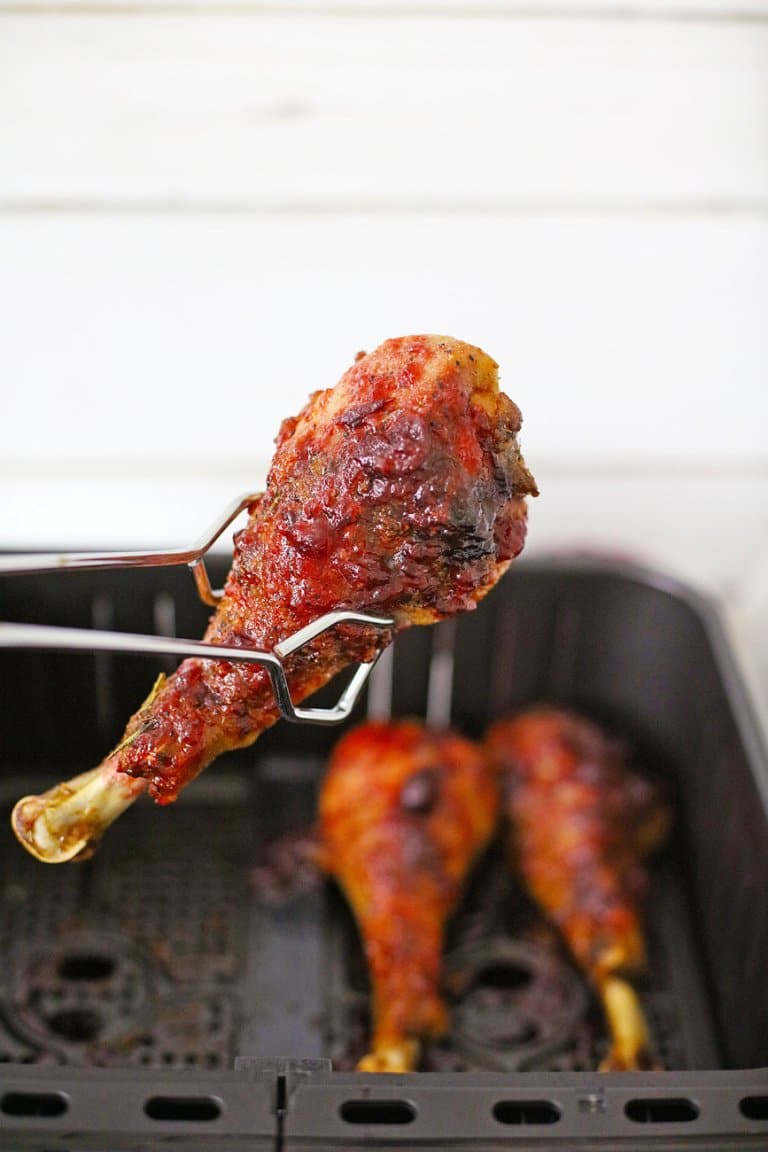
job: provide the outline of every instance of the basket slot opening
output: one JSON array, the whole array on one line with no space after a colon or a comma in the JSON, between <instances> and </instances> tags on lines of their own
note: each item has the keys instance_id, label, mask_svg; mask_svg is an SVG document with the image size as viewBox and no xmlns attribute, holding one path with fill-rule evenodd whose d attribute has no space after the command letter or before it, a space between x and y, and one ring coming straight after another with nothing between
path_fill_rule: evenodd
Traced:
<instances>
[{"instance_id":1,"label":"basket slot opening","mask_svg":"<svg viewBox=\"0 0 768 1152\"><path fill-rule=\"evenodd\" d=\"M522 988L530 984L533 978L532 970L510 961L503 961L487 964L479 969L472 982L472 987L508 990Z\"/></svg>"},{"instance_id":2,"label":"basket slot opening","mask_svg":"<svg viewBox=\"0 0 768 1152\"><path fill-rule=\"evenodd\" d=\"M58 974L63 979L71 981L97 981L105 979L113 974L116 966L115 961L112 957L96 953L84 953L72 953L63 957L58 967Z\"/></svg>"},{"instance_id":3,"label":"basket slot opening","mask_svg":"<svg viewBox=\"0 0 768 1152\"><path fill-rule=\"evenodd\" d=\"M75 1043L85 1043L95 1039L103 1029L104 1023L102 1016L98 1013L87 1008L75 1007L60 1010L52 1014L46 1021L48 1027L52 1032L68 1041Z\"/></svg>"},{"instance_id":4,"label":"basket slot opening","mask_svg":"<svg viewBox=\"0 0 768 1152\"><path fill-rule=\"evenodd\" d=\"M692 1101L685 1098L636 1098L627 1102L624 1110L627 1117L631 1120L638 1123L676 1123L691 1122L697 1119L699 1115L699 1107Z\"/></svg>"},{"instance_id":5,"label":"basket slot opening","mask_svg":"<svg viewBox=\"0 0 768 1152\"><path fill-rule=\"evenodd\" d=\"M544 1125L553 1124L559 1121L561 1117L561 1112L559 1107L551 1101L545 1100L500 1100L493 1106L493 1116L500 1123L508 1125Z\"/></svg>"},{"instance_id":6,"label":"basket slot opening","mask_svg":"<svg viewBox=\"0 0 768 1152\"><path fill-rule=\"evenodd\" d=\"M739 1108L742 1114L748 1119L755 1120L768 1121L768 1095L757 1095L742 1098L739 1103Z\"/></svg>"},{"instance_id":7,"label":"basket slot opening","mask_svg":"<svg viewBox=\"0 0 768 1152\"><path fill-rule=\"evenodd\" d=\"M373 1100L357 1099L343 1102L339 1109L340 1118L349 1124L372 1125L404 1125L413 1122L416 1118L417 1113L415 1108L410 1102L402 1100Z\"/></svg>"},{"instance_id":8,"label":"basket slot opening","mask_svg":"<svg viewBox=\"0 0 768 1152\"><path fill-rule=\"evenodd\" d=\"M447 620L434 630L432 638L432 651L429 664L426 718L428 726L435 728L443 728L451 725L454 672L454 653L456 638L456 620Z\"/></svg>"},{"instance_id":9,"label":"basket slot opening","mask_svg":"<svg viewBox=\"0 0 768 1152\"><path fill-rule=\"evenodd\" d=\"M68 1110L69 1104L67 1098L60 1093L18 1092L5 1093L0 1100L0 1112L6 1116L37 1118L51 1118L63 1115Z\"/></svg>"},{"instance_id":10,"label":"basket slot opening","mask_svg":"<svg viewBox=\"0 0 768 1152\"><path fill-rule=\"evenodd\" d=\"M286 1075L280 1074L276 1079L275 1102L275 1110L279 1116L286 1113L288 1103L288 1079Z\"/></svg>"},{"instance_id":11,"label":"basket slot opening","mask_svg":"<svg viewBox=\"0 0 768 1152\"><path fill-rule=\"evenodd\" d=\"M173 638L177 636L176 601L174 596L167 592L158 592L153 599L153 622L154 630L157 635ZM163 659L162 664L164 671L169 674L175 669L177 662L174 657L168 656Z\"/></svg>"},{"instance_id":12,"label":"basket slot opening","mask_svg":"<svg viewBox=\"0 0 768 1152\"><path fill-rule=\"evenodd\" d=\"M367 720L372 721L386 721L390 719L392 714L392 697L394 650L394 645L390 644L382 653L369 677L367 691Z\"/></svg>"},{"instance_id":13,"label":"basket slot opening","mask_svg":"<svg viewBox=\"0 0 768 1152\"><path fill-rule=\"evenodd\" d=\"M164 1121L209 1122L215 1120L221 1115L221 1104L216 1098L203 1096L195 1097L155 1096L147 1100L144 1106L144 1110L147 1116L153 1120Z\"/></svg>"},{"instance_id":14,"label":"basket slot opening","mask_svg":"<svg viewBox=\"0 0 768 1152\"><path fill-rule=\"evenodd\" d=\"M109 652L96 652L93 656L95 673L94 682L97 727L102 738L113 737L116 724L114 700L116 695L114 654ZM115 626L115 606L112 598L105 594L96 594L91 601L91 628L101 631L112 631Z\"/></svg>"}]
</instances>

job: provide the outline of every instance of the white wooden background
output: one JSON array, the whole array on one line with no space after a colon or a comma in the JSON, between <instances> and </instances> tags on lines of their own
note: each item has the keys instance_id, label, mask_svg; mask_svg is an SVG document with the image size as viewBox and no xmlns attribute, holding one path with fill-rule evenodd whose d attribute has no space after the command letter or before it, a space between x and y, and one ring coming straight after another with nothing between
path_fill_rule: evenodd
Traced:
<instances>
[{"instance_id":1,"label":"white wooden background","mask_svg":"<svg viewBox=\"0 0 768 1152\"><path fill-rule=\"evenodd\" d=\"M4 401L0 433L0 546L180 543L192 538L233 494L261 484L277 426L313 389L333 384L356 352L394 334L437 330L481 344L501 363L503 385L525 412L524 447L544 491L531 516L531 549L586 543L631 552L677 571L739 606L738 625L750 635L768 615L768 0L560 0L260 2L256 0L156 0L0 2L0 372ZM754 657L768 682L768 652Z\"/></svg>"}]
</instances>

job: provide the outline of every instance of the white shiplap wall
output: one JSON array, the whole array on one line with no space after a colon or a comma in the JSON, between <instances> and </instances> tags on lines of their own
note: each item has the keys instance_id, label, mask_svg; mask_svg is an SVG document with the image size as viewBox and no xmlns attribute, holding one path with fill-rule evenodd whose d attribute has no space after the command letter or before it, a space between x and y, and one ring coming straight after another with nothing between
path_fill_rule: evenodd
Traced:
<instances>
[{"instance_id":1,"label":"white shiplap wall","mask_svg":"<svg viewBox=\"0 0 768 1152\"><path fill-rule=\"evenodd\" d=\"M503 384L525 413L524 445L544 493L531 517L532 548L587 542L641 554L719 592L739 610L742 632L766 616L768 495L768 4L691 0L489 2L350 0L273 3L248 0L7 3L0 0L0 375L5 403L0 430L0 544L184 543L237 491L260 484L279 420L340 374L357 350L404 331L442 331L482 344L501 362Z\"/></svg>"},{"instance_id":2,"label":"white shiplap wall","mask_svg":"<svg viewBox=\"0 0 768 1152\"><path fill-rule=\"evenodd\" d=\"M501 363L506 387L524 407L528 450L538 457L741 457L765 451L768 291L768 6L641 4L627 11L609 5L429 4L212 4L0 4L0 372L13 401L0 440L5 459L187 458L197 454L265 462L278 421L314 388L334 381L356 350L403 331L442 330L484 344ZM223 404L212 433L210 405Z\"/></svg>"}]
</instances>

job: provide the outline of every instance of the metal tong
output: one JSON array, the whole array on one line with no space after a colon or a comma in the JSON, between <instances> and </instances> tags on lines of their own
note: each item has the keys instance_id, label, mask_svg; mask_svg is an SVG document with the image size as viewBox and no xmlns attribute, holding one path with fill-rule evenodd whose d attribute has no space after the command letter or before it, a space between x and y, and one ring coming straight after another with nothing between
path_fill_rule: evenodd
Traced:
<instances>
[{"instance_id":1,"label":"metal tong","mask_svg":"<svg viewBox=\"0 0 768 1152\"><path fill-rule=\"evenodd\" d=\"M356 623L376 628L390 628L394 623L393 619L350 610L328 612L278 643L270 650L236 648L197 641L147 635L19 623L0 622L0 648L56 650L109 651L143 655L164 655L224 660L257 664L267 669L281 716L295 723L338 724L349 716L376 661L360 664L335 705L330 708L300 708L293 704L284 667L285 659L327 631L342 623ZM120 553L37 553L0 556L0 576L71 570L104 570L186 564L192 572L201 601L215 607L223 596L223 590L213 590L205 564L205 556L229 525L258 498L250 493L237 499L191 548L158 552L132 551Z\"/></svg>"}]
</instances>

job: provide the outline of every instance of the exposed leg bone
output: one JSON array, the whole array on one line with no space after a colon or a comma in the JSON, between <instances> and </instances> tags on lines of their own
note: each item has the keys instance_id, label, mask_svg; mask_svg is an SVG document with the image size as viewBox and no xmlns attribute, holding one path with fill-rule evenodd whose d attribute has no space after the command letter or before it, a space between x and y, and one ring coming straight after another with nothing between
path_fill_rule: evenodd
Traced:
<instances>
[{"instance_id":1,"label":"exposed leg bone","mask_svg":"<svg viewBox=\"0 0 768 1152\"><path fill-rule=\"evenodd\" d=\"M59 863L90 857L96 844L108 827L146 788L146 780L132 778L117 772L112 761L108 760L100 766L59 785L40 795L26 796L17 803L12 813L12 826L17 837L33 856L44 863Z\"/></svg>"},{"instance_id":2,"label":"exposed leg bone","mask_svg":"<svg viewBox=\"0 0 768 1152\"><path fill-rule=\"evenodd\" d=\"M599 1066L599 1071L646 1070L659 1066L651 1059L649 1048L649 1036L645 1016L636 991L628 981L614 974L603 978L598 987L598 994L603 1007L611 1039L611 1049Z\"/></svg>"},{"instance_id":3,"label":"exposed leg bone","mask_svg":"<svg viewBox=\"0 0 768 1152\"><path fill-rule=\"evenodd\" d=\"M413 1038L407 1040L401 1039L394 1041L377 1043L372 1051L364 1056L358 1063L357 1070L363 1072L400 1074L417 1070L421 1047L418 1039Z\"/></svg>"}]
</instances>

